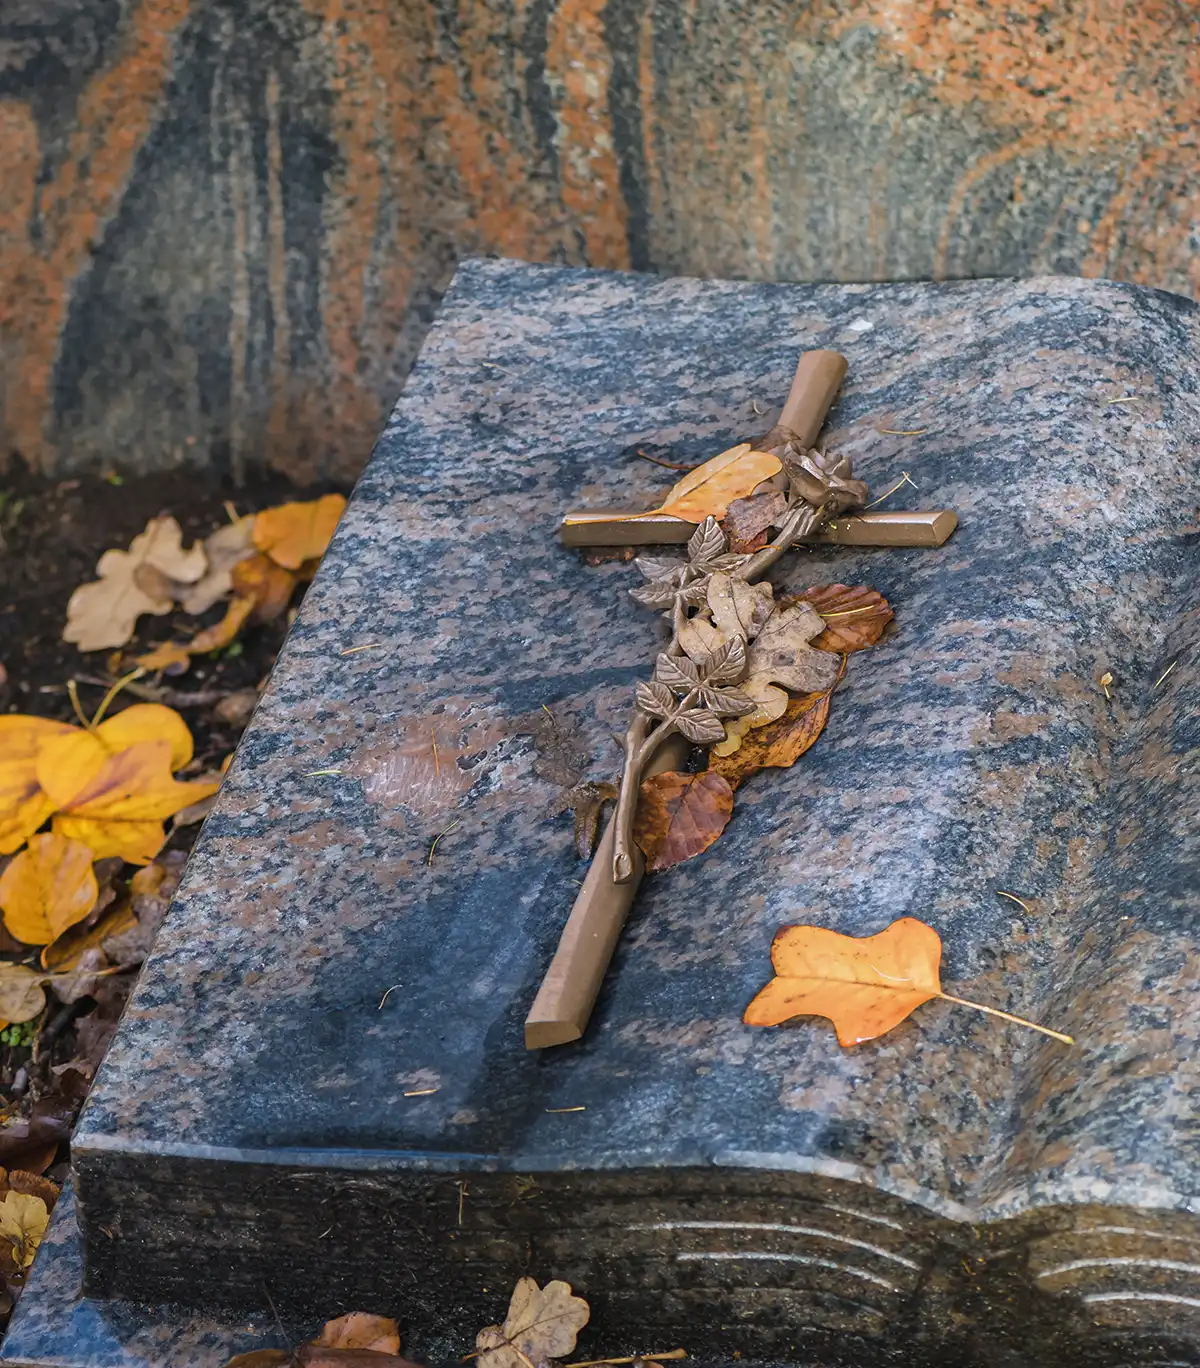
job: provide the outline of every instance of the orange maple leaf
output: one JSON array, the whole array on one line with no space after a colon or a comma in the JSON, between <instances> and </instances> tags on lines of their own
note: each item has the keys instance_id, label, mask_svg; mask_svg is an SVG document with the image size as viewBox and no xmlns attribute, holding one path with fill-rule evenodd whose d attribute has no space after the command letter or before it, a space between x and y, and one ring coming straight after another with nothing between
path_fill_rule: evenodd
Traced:
<instances>
[{"instance_id":1,"label":"orange maple leaf","mask_svg":"<svg viewBox=\"0 0 1200 1368\"><path fill-rule=\"evenodd\" d=\"M943 993L940 982L941 939L935 929L916 919L905 916L871 937L850 937L825 928L803 925L780 928L772 942L771 955L776 975L749 1004L742 1019L750 1026L775 1026L801 1015L821 1015L833 1022L840 1045L851 1046L876 1038L895 1027L926 1001L939 997L1034 1029L1071 1045L1073 1038L1003 1011Z\"/></svg>"}]
</instances>

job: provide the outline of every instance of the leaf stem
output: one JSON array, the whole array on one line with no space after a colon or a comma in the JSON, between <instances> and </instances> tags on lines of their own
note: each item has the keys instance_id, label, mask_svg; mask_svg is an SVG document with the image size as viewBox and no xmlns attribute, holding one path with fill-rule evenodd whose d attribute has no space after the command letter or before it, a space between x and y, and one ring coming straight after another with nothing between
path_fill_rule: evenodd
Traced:
<instances>
[{"instance_id":1,"label":"leaf stem","mask_svg":"<svg viewBox=\"0 0 1200 1368\"><path fill-rule=\"evenodd\" d=\"M114 682L101 701L91 720L91 727L97 727L105 715L109 707L120 691L130 683L146 673L143 667L137 666Z\"/></svg>"},{"instance_id":2,"label":"leaf stem","mask_svg":"<svg viewBox=\"0 0 1200 1368\"><path fill-rule=\"evenodd\" d=\"M1072 1045L1076 1043L1073 1037L996 1008L966 1000L940 991L938 997L956 1004L966 1006L1042 1033L1068 1045Z\"/></svg>"}]
</instances>

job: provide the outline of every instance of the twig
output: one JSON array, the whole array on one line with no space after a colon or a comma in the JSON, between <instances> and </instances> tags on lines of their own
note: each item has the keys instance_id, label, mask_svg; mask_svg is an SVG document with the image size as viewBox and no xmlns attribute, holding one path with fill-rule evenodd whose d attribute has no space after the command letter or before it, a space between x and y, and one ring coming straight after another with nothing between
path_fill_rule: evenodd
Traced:
<instances>
[{"instance_id":1,"label":"twig","mask_svg":"<svg viewBox=\"0 0 1200 1368\"><path fill-rule=\"evenodd\" d=\"M1103 406L1117 405L1138 402L1139 396L1126 396L1124 397L1112 398L1104 401Z\"/></svg>"},{"instance_id":2,"label":"twig","mask_svg":"<svg viewBox=\"0 0 1200 1368\"><path fill-rule=\"evenodd\" d=\"M440 1091L440 1087L434 1087L430 1088L405 1091L403 1097L412 1097L427 1096L435 1094Z\"/></svg>"},{"instance_id":3,"label":"twig","mask_svg":"<svg viewBox=\"0 0 1200 1368\"><path fill-rule=\"evenodd\" d=\"M458 1217L457 1222L460 1227L463 1223L464 1206L465 1198L468 1192L468 1185L466 1180L457 1180L457 1186L459 1195L458 1208Z\"/></svg>"},{"instance_id":4,"label":"twig","mask_svg":"<svg viewBox=\"0 0 1200 1368\"><path fill-rule=\"evenodd\" d=\"M648 1363L684 1359L688 1357L687 1351L681 1348L660 1353L648 1353L632 1356L577 1362L564 1365L563 1368L602 1368L602 1366L611 1365L615 1368L620 1365L627 1365L639 1362Z\"/></svg>"},{"instance_id":5,"label":"twig","mask_svg":"<svg viewBox=\"0 0 1200 1368\"><path fill-rule=\"evenodd\" d=\"M884 428L876 428L877 432L886 435L898 435L909 436L924 435L929 431L928 429L908 430L899 430Z\"/></svg>"},{"instance_id":6,"label":"twig","mask_svg":"<svg viewBox=\"0 0 1200 1368\"><path fill-rule=\"evenodd\" d=\"M163 703L176 708L195 706L210 706L228 697L230 690L208 690L189 692L129 682L123 685L123 691L145 701ZM76 676L78 683L108 689L117 681L87 676Z\"/></svg>"},{"instance_id":7,"label":"twig","mask_svg":"<svg viewBox=\"0 0 1200 1368\"><path fill-rule=\"evenodd\" d=\"M383 995L379 1003L377 1010L381 1010L390 994L398 988L404 986L400 983L397 983L388 988Z\"/></svg>"},{"instance_id":8,"label":"twig","mask_svg":"<svg viewBox=\"0 0 1200 1368\"><path fill-rule=\"evenodd\" d=\"M1178 663L1177 658L1164 672L1158 679L1152 687L1156 690L1175 668Z\"/></svg>"},{"instance_id":9,"label":"twig","mask_svg":"<svg viewBox=\"0 0 1200 1368\"><path fill-rule=\"evenodd\" d=\"M557 1114L581 1112L586 1110L586 1106L576 1106L572 1107L565 1107L545 1109L546 1114Z\"/></svg>"},{"instance_id":10,"label":"twig","mask_svg":"<svg viewBox=\"0 0 1200 1368\"><path fill-rule=\"evenodd\" d=\"M673 471L687 472L698 468L699 463L690 465L670 462L649 454L637 447L636 454L641 458Z\"/></svg>"},{"instance_id":11,"label":"twig","mask_svg":"<svg viewBox=\"0 0 1200 1368\"><path fill-rule=\"evenodd\" d=\"M308 772L302 777L333 776L338 776L343 774L344 772L338 769L322 769Z\"/></svg>"},{"instance_id":12,"label":"twig","mask_svg":"<svg viewBox=\"0 0 1200 1368\"><path fill-rule=\"evenodd\" d=\"M340 656L349 656L361 652L377 648L382 643L370 643L353 647L338 652Z\"/></svg>"}]
</instances>

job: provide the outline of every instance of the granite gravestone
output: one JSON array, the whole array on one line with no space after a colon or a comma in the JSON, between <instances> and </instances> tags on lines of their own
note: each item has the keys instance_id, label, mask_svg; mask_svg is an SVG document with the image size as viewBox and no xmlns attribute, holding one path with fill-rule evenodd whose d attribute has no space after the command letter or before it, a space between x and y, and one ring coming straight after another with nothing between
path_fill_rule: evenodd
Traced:
<instances>
[{"instance_id":1,"label":"granite gravestone","mask_svg":"<svg viewBox=\"0 0 1200 1368\"><path fill-rule=\"evenodd\" d=\"M594 1306L582 1356L684 1345L694 1354L845 1364L1102 1365L1200 1362L1200 1223L1192 1212L1198 1154L1192 909L1198 812L1195 558L1198 315L1187 301L1153 291L1079 280L866 286L782 286L652 279L481 260L463 267L297 621L82 1120L74 1148L86 1295L67 1316L52 1298L80 1268L68 1203L9 1343L10 1363L145 1363L169 1341L172 1364L217 1362L215 1345L246 1346L246 1326L132 1303L268 1304L312 1322L356 1306L401 1317L406 1352L457 1357L498 1314L517 1275L567 1278ZM694 462L759 429L805 348L845 352L851 370L826 432L878 492L908 470L918 506L958 510L961 526L941 551L821 547L790 558L785 588L836 580L874 585L896 608L895 634L850 664L822 740L798 765L748 782L731 825L710 854L645 882L584 1041L535 1054L523 1048L522 1021L577 889L569 792L617 771L622 720L657 628L627 601L632 566L588 563L551 539L565 507L651 505L671 478L636 455L639 446ZM772 932L798 920L865 935L906 913L931 922L944 937L946 989L1047 1022L1077 1037L1075 1049L937 1002L876 1043L844 1051L819 1019L768 1032L742 1026L741 1010L768 976Z\"/></svg>"}]
</instances>

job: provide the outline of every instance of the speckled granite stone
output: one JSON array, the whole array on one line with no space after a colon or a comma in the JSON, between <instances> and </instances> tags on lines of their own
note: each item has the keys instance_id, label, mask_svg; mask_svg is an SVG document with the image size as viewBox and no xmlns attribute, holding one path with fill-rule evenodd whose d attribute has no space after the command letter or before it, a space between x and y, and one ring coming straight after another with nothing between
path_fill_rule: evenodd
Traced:
<instances>
[{"instance_id":1,"label":"speckled granite stone","mask_svg":"<svg viewBox=\"0 0 1200 1368\"><path fill-rule=\"evenodd\" d=\"M1197 341L1196 306L1153 290L1063 279L945 285L791 286L674 281L479 261L463 267L293 630L84 1116L75 1149L91 1293L168 1300L262 1298L324 1316L358 1304L403 1317L408 1350L461 1353L516 1274L567 1277L593 1301L589 1351L664 1345L855 1364L1200 1363L1196 964L1192 949L1197 817ZM851 661L822 740L800 764L747 782L728 832L706 856L645 883L585 1042L536 1056L521 1048L521 1023L578 885L565 792L581 778L612 778L633 682L647 673L661 626L625 597L637 573L623 562L592 567L551 540L564 507L651 503L671 477L634 453L642 445L694 460L766 427L802 348L838 347L852 364L829 434L879 493L907 470L917 485L889 505L956 508L962 525L942 550L806 551L787 560L775 583L869 582L895 605L896 633ZM824 1022L756 1033L739 1016L768 973L771 934L790 920L866 935L904 913L926 918L944 936L946 989L1073 1032L1078 1049L936 1002L881 1041L843 1052Z\"/></svg>"}]
</instances>

